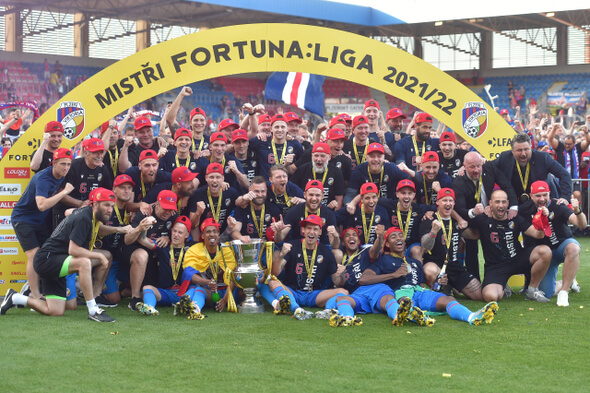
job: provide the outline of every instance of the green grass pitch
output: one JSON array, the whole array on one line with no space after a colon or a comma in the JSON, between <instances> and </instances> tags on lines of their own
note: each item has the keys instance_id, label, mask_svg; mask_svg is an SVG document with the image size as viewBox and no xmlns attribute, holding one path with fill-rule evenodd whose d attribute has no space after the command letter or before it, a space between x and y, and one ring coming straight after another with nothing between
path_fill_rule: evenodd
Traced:
<instances>
[{"instance_id":1,"label":"green grass pitch","mask_svg":"<svg viewBox=\"0 0 590 393\"><path fill-rule=\"evenodd\" d=\"M387 315L363 315L363 326L331 329L326 320L299 321L287 316L274 316L267 305L267 313L257 315L218 314L206 309L207 318L199 322L173 316L171 308L160 308L160 317L146 317L128 309L126 301L106 312L118 320L113 324L100 324L87 320L86 306L58 318L43 317L26 309L12 309L0 319L0 392L172 392L195 391L224 392L252 391L257 392L402 391L564 392L589 392L590 314L590 239L579 238L582 245L581 267L577 277L583 292L570 294L570 308L557 308L554 297L548 305L524 300L523 295L501 300L499 311L492 324L476 327L438 315L434 328L422 328L409 323L402 327L393 327ZM461 302L474 311L484 304L459 298Z\"/></svg>"}]
</instances>

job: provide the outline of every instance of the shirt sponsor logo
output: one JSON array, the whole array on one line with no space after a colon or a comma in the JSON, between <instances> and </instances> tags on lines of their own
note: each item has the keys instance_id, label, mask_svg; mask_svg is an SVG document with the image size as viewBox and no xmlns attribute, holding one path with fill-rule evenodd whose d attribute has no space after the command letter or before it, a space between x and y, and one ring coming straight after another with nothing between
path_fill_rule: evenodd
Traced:
<instances>
[{"instance_id":1,"label":"shirt sponsor logo","mask_svg":"<svg viewBox=\"0 0 590 393\"><path fill-rule=\"evenodd\" d=\"M20 195L21 193L21 185L19 184L2 184L4 185L0 185L0 195Z\"/></svg>"},{"instance_id":2,"label":"shirt sponsor logo","mask_svg":"<svg viewBox=\"0 0 590 393\"><path fill-rule=\"evenodd\" d=\"M11 167L7 168L4 168L4 177L8 179L9 178L30 178L30 168L24 167L26 168L22 168Z\"/></svg>"}]
</instances>

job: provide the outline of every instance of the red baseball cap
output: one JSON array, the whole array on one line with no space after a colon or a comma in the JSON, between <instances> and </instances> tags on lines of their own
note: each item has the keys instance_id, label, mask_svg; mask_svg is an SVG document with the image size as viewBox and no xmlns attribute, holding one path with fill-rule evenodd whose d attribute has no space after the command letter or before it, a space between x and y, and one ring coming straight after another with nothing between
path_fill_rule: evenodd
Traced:
<instances>
[{"instance_id":1,"label":"red baseball cap","mask_svg":"<svg viewBox=\"0 0 590 393\"><path fill-rule=\"evenodd\" d=\"M303 122L295 112L288 112L284 114L284 115L287 120L287 122L291 122L294 121L300 124Z\"/></svg>"},{"instance_id":2,"label":"red baseball cap","mask_svg":"<svg viewBox=\"0 0 590 393\"><path fill-rule=\"evenodd\" d=\"M398 227L391 227L387 230L385 238L385 243L383 249L384 252L390 252L389 246L388 246L387 242L390 236L394 233L399 232L403 234L403 231Z\"/></svg>"},{"instance_id":3,"label":"red baseball cap","mask_svg":"<svg viewBox=\"0 0 590 393\"><path fill-rule=\"evenodd\" d=\"M219 231L220 225L220 224L216 222L214 218L207 218L202 222L200 226L201 232L201 239L202 237L202 233L206 227L211 226L215 226Z\"/></svg>"},{"instance_id":4,"label":"red baseball cap","mask_svg":"<svg viewBox=\"0 0 590 393\"><path fill-rule=\"evenodd\" d=\"M449 188L443 188L438 192L437 196L437 200L439 200L445 197L449 196L455 199L455 191Z\"/></svg>"},{"instance_id":5,"label":"red baseball cap","mask_svg":"<svg viewBox=\"0 0 590 393\"><path fill-rule=\"evenodd\" d=\"M174 135L174 141L181 137L188 137L192 139L192 135L191 131L186 128L181 128L177 129Z\"/></svg>"},{"instance_id":6,"label":"red baseball cap","mask_svg":"<svg viewBox=\"0 0 590 393\"><path fill-rule=\"evenodd\" d=\"M197 175L198 174L192 172L185 166L181 166L177 168L175 168L172 172L171 179L174 184L181 182L185 182L192 181Z\"/></svg>"},{"instance_id":7,"label":"red baseball cap","mask_svg":"<svg viewBox=\"0 0 590 393\"><path fill-rule=\"evenodd\" d=\"M158 161L158 157L157 153L153 150L149 149L146 150L145 150L140 153L139 162L141 162L146 159L154 159Z\"/></svg>"},{"instance_id":8,"label":"red baseball cap","mask_svg":"<svg viewBox=\"0 0 590 393\"><path fill-rule=\"evenodd\" d=\"M316 215L310 214L307 218L303 220L299 223L300 227L303 227L308 224L316 225L320 226L320 229L323 225L323 223L322 218Z\"/></svg>"},{"instance_id":9,"label":"red baseball cap","mask_svg":"<svg viewBox=\"0 0 590 393\"><path fill-rule=\"evenodd\" d=\"M271 122L271 116L267 114L263 114L259 116L257 120L259 125L266 122Z\"/></svg>"},{"instance_id":10,"label":"red baseball cap","mask_svg":"<svg viewBox=\"0 0 590 393\"><path fill-rule=\"evenodd\" d=\"M192 223L190 219L188 217L184 216L179 216L175 221L175 223L173 224L179 223L183 224L187 229L189 233L191 232L192 228Z\"/></svg>"},{"instance_id":11,"label":"red baseball cap","mask_svg":"<svg viewBox=\"0 0 590 393\"><path fill-rule=\"evenodd\" d=\"M178 198L176 194L172 191L168 190L162 190L158 195L157 200L160 204L161 207L166 210L172 210L176 211L177 209L177 202Z\"/></svg>"},{"instance_id":12,"label":"red baseball cap","mask_svg":"<svg viewBox=\"0 0 590 393\"><path fill-rule=\"evenodd\" d=\"M278 121L283 121L286 123L288 122L287 118L282 114L275 114L271 119L271 125Z\"/></svg>"},{"instance_id":13,"label":"red baseball cap","mask_svg":"<svg viewBox=\"0 0 590 393\"><path fill-rule=\"evenodd\" d=\"M60 122L56 121L50 121L45 125L44 132L52 132L57 131L63 133L64 131L63 125Z\"/></svg>"},{"instance_id":14,"label":"red baseball cap","mask_svg":"<svg viewBox=\"0 0 590 393\"><path fill-rule=\"evenodd\" d=\"M411 180L407 179L401 179L403 180L399 181L396 187L396 192L401 190L402 188L407 187L411 188L414 192L416 191L415 186L415 185Z\"/></svg>"},{"instance_id":15,"label":"red baseball cap","mask_svg":"<svg viewBox=\"0 0 590 393\"><path fill-rule=\"evenodd\" d=\"M349 231L354 231L359 237L360 239L361 234L359 230L357 228L353 227L349 227L347 228L342 230L341 234L341 238L343 238L345 233Z\"/></svg>"},{"instance_id":16,"label":"red baseball cap","mask_svg":"<svg viewBox=\"0 0 590 393\"><path fill-rule=\"evenodd\" d=\"M233 143L239 140L242 140L249 141L247 131L242 129L237 129L232 132L232 143Z\"/></svg>"},{"instance_id":17,"label":"red baseball cap","mask_svg":"<svg viewBox=\"0 0 590 393\"><path fill-rule=\"evenodd\" d=\"M321 181L317 180L311 180L306 184L305 191L306 191L312 188L316 188L322 191L324 190L323 184Z\"/></svg>"},{"instance_id":18,"label":"red baseball cap","mask_svg":"<svg viewBox=\"0 0 590 393\"><path fill-rule=\"evenodd\" d=\"M452 132L446 131L441 134L439 143L440 142L452 142L456 144L456 137L454 133Z\"/></svg>"},{"instance_id":19,"label":"red baseball cap","mask_svg":"<svg viewBox=\"0 0 590 393\"><path fill-rule=\"evenodd\" d=\"M102 187L100 187L91 191L89 195L89 200L92 202L110 201L115 202L115 196L113 192L112 191Z\"/></svg>"},{"instance_id":20,"label":"red baseball cap","mask_svg":"<svg viewBox=\"0 0 590 393\"><path fill-rule=\"evenodd\" d=\"M53 161L51 162L58 160L62 158L66 158L73 159L73 155L71 150L66 148L58 148L53 154Z\"/></svg>"},{"instance_id":21,"label":"red baseball cap","mask_svg":"<svg viewBox=\"0 0 590 393\"><path fill-rule=\"evenodd\" d=\"M329 124L329 128L331 128L338 124L341 124L345 126L347 125L346 122L345 118L340 115L333 117L330 120Z\"/></svg>"},{"instance_id":22,"label":"red baseball cap","mask_svg":"<svg viewBox=\"0 0 590 393\"><path fill-rule=\"evenodd\" d=\"M220 132L216 132L212 134L211 134L209 142L210 146L213 142L220 141L221 141L227 144L228 143L227 138L224 133Z\"/></svg>"},{"instance_id":23,"label":"red baseball cap","mask_svg":"<svg viewBox=\"0 0 590 393\"><path fill-rule=\"evenodd\" d=\"M101 125L101 135L104 134L109 127L110 120L105 122ZM113 127L117 130L118 130L118 126L116 125Z\"/></svg>"},{"instance_id":24,"label":"red baseball cap","mask_svg":"<svg viewBox=\"0 0 590 393\"><path fill-rule=\"evenodd\" d=\"M239 125L236 123L231 119L225 119L220 122L218 127L219 131L221 131L226 128L231 126L235 126L239 128ZM227 141L226 142L227 144Z\"/></svg>"},{"instance_id":25,"label":"red baseball cap","mask_svg":"<svg viewBox=\"0 0 590 393\"><path fill-rule=\"evenodd\" d=\"M126 183L128 183L133 186L137 185L135 183L129 175L125 174L120 174L122 175L117 176L114 181L113 186L116 187Z\"/></svg>"},{"instance_id":26,"label":"red baseball cap","mask_svg":"<svg viewBox=\"0 0 590 393\"><path fill-rule=\"evenodd\" d=\"M386 120L394 119L400 117L403 119L405 119L407 118L403 113L401 109L397 108L393 108L389 110L386 115Z\"/></svg>"},{"instance_id":27,"label":"red baseball cap","mask_svg":"<svg viewBox=\"0 0 590 393\"><path fill-rule=\"evenodd\" d=\"M350 115L346 113L342 113L337 116L339 116L343 118L344 118L344 119L347 123L351 123L352 121L352 119Z\"/></svg>"},{"instance_id":28,"label":"red baseball cap","mask_svg":"<svg viewBox=\"0 0 590 393\"><path fill-rule=\"evenodd\" d=\"M344 130L343 130L339 128L332 128L327 131L327 135L326 139L329 140L341 140L339 139L347 140L346 134L345 134Z\"/></svg>"},{"instance_id":29,"label":"red baseball cap","mask_svg":"<svg viewBox=\"0 0 590 393\"><path fill-rule=\"evenodd\" d=\"M503 110L500 110L499 114L502 115L506 115L504 114L508 115L509 113L510 112L506 109L501 109Z\"/></svg>"},{"instance_id":30,"label":"red baseball cap","mask_svg":"<svg viewBox=\"0 0 590 393\"><path fill-rule=\"evenodd\" d=\"M376 100L371 99L367 101L366 101L364 105L364 110L365 110L369 107L375 107L378 109L380 109L379 104Z\"/></svg>"},{"instance_id":31,"label":"red baseball cap","mask_svg":"<svg viewBox=\"0 0 590 393\"><path fill-rule=\"evenodd\" d=\"M398 227L391 227L387 230L385 238L386 242L387 240L391 234L396 233L394 232L399 232L403 234L403 231Z\"/></svg>"},{"instance_id":32,"label":"red baseball cap","mask_svg":"<svg viewBox=\"0 0 590 393\"><path fill-rule=\"evenodd\" d=\"M352 121L352 127L353 129L357 127L358 125L363 124L368 124L368 120L366 116L362 115L358 115L354 117Z\"/></svg>"},{"instance_id":33,"label":"red baseball cap","mask_svg":"<svg viewBox=\"0 0 590 393\"><path fill-rule=\"evenodd\" d=\"M429 162L440 162L439 157L437 153L432 151L426 151L422 156L422 164Z\"/></svg>"},{"instance_id":34,"label":"red baseball cap","mask_svg":"<svg viewBox=\"0 0 590 393\"><path fill-rule=\"evenodd\" d=\"M104 146L104 144L102 140L98 138L91 138L89 139L88 139L83 142L83 146L85 147L88 152L95 152L104 151L106 150Z\"/></svg>"},{"instance_id":35,"label":"red baseball cap","mask_svg":"<svg viewBox=\"0 0 590 393\"><path fill-rule=\"evenodd\" d=\"M425 122L428 122L432 123L433 121L433 117L430 115L424 112L422 112L416 116L415 123L418 124Z\"/></svg>"},{"instance_id":36,"label":"red baseball cap","mask_svg":"<svg viewBox=\"0 0 590 393\"><path fill-rule=\"evenodd\" d=\"M190 113L190 119L192 120L194 116L198 114L203 116L206 120L207 116L206 113L202 108L196 107L192 109Z\"/></svg>"},{"instance_id":37,"label":"red baseball cap","mask_svg":"<svg viewBox=\"0 0 590 393\"><path fill-rule=\"evenodd\" d=\"M206 175L208 175L212 173L218 173L222 175L223 176L224 175L224 171L223 166L219 163L211 163L207 166Z\"/></svg>"},{"instance_id":38,"label":"red baseball cap","mask_svg":"<svg viewBox=\"0 0 590 393\"><path fill-rule=\"evenodd\" d=\"M379 193L379 190L375 183L369 182L363 183L360 189L360 195L362 196L368 193Z\"/></svg>"},{"instance_id":39,"label":"red baseball cap","mask_svg":"<svg viewBox=\"0 0 590 393\"><path fill-rule=\"evenodd\" d=\"M548 184L544 181L540 181L540 180L532 183L531 188L531 194L535 194L545 192L550 192L550 190Z\"/></svg>"},{"instance_id":40,"label":"red baseball cap","mask_svg":"<svg viewBox=\"0 0 590 393\"><path fill-rule=\"evenodd\" d=\"M328 144L324 142L318 142L313 145L312 153L321 153L330 154L330 148Z\"/></svg>"},{"instance_id":41,"label":"red baseball cap","mask_svg":"<svg viewBox=\"0 0 590 393\"><path fill-rule=\"evenodd\" d=\"M384 146L379 143L374 142L374 143L369 144L368 148L367 149L367 154L370 154L374 152L378 152L382 154L384 154Z\"/></svg>"},{"instance_id":42,"label":"red baseball cap","mask_svg":"<svg viewBox=\"0 0 590 393\"><path fill-rule=\"evenodd\" d=\"M152 123L151 120L144 116L138 116L134 122L134 129L137 130L138 130L145 127L152 127Z\"/></svg>"}]
</instances>

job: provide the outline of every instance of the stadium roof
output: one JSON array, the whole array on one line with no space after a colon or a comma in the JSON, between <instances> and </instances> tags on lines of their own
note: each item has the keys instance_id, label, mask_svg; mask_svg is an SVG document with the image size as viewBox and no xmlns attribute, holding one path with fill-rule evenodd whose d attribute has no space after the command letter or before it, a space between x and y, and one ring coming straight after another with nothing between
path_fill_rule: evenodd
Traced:
<instances>
[{"instance_id":1,"label":"stadium roof","mask_svg":"<svg viewBox=\"0 0 590 393\"><path fill-rule=\"evenodd\" d=\"M362 6L360 0L341 0L347 3L323 0L278 1L274 0L210 0L206 1L184 0L28 0L8 1L4 0L0 3L22 9L69 13L84 13L94 18L117 18L125 20L145 20L166 26L180 25L201 28L211 28L232 25L255 23L271 23L275 22L317 25L345 30L368 36L425 36L552 27L573 26L590 33L590 12L589 8L575 9L584 2L580 0L565 2L569 11L543 0L538 5L527 5L527 8L511 7L505 11L498 6L493 14L488 5L480 4L460 8L458 0L427 2L433 6L430 13L424 1L408 0L401 8L398 1L374 2L373 7ZM551 18L546 15L549 11L555 12ZM515 12L511 15L501 15L507 11ZM435 25L434 21L444 21ZM517 15L516 12L529 12ZM395 10L396 3L400 9ZM482 16L486 13L492 17Z\"/></svg>"}]
</instances>

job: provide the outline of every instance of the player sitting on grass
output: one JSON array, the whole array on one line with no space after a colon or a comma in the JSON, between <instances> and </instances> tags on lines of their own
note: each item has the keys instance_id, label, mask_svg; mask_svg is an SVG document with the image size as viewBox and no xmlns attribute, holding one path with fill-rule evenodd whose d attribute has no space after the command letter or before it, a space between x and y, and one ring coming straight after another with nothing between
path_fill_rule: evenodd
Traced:
<instances>
[{"instance_id":1,"label":"player sitting on grass","mask_svg":"<svg viewBox=\"0 0 590 393\"><path fill-rule=\"evenodd\" d=\"M406 298L400 305L396 300L393 290L386 285L381 283L371 285L359 286L359 280L366 268L378 258L384 242L385 227L381 225L376 225L376 241L366 253L367 248L360 249L360 235L358 230L354 228L347 228L342 233L343 252L339 250L335 255L337 262L345 267L344 277L346 281L343 287L350 292L349 297L339 294L329 300L326 305L326 309L315 314L317 318L330 318L329 324L333 327L341 327L356 326L362 324L361 318L353 314L358 313L385 313L392 318L394 325L402 324L407 319L412 303ZM337 314L332 308L337 307Z\"/></svg>"},{"instance_id":2,"label":"player sitting on grass","mask_svg":"<svg viewBox=\"0 0 590 393\"><path fill-rule=\"evenodd\" d=\"M469 323L473 325L480 325L484 320L490 324L498 308L497 302L490 302L476 312L472 312L464 306L457 302L455 298L422 287L425 283L422 265L419 261L405 255L405 240L402 232L398 227L393 227L388 230L386 237L386 242L387 247L377 261L369 265L359 280L361 285L371 285L381 283L388 285L394 291L399 303L407 307L406 303L410 302L409 318L421 326L430 326L434 325L434 319L426 316L423 310L440 312L445 310L451 318ZM398 318L406 317L406 313L398 312ZM393 323L401 326L404 321L400 319Z\"/></svg>"},{"instance_id":3,"label":"player sitting on grass","mask_svg":"<svg viewBox=\"0 0 590 393\"><path fill-rule=\"evenodd\" d=\"M190 290L181 298L176 308L177 313L186 313L190 317L192 306L197 313L201 311L206 303L220 313L228 306L228 311L235 311L233 299L238 295L234 281L228 280L229 272L236 269L236 261L233 253L229 247L220 247L219 240L219 231L220 225L212 218L206 218L200 226L202 241L190 247L185 256L183 264L185 275L193 284L197 285L193 295ZM189 299L193 300L194 304Z\"/></svg>"},{"instance_id":4,"label":"player sitting on grass","mask_svg":"<svg viewBox=\"0 0 590 393\"><path fill-rule=\"evenodd\" d=\"M187 216L180 216L176 220L171 229L171 243L169 247L157 249L159 263L158 270L158 287L147 285L143 287L143 301L136 304L139 312L147 316L159 315L159 311L155 308L156 304L163 306L169 306L177 303L181 300L181 296L185 294L185 290L181 284L186 281L185 286L189 288L186 292L186 298L191 301L183 304L186 309L185 313L189 319L205 319L200 312L200 308L193 304L191 295L194 294L197 288L194 284L188 287L190 276L187 281L182 267L186 250L189 248L184 245L189 236L192 224Z\"/></svg>"},{"instance_id":5,"label":"player sitting on grass","mask_svg":"<svg viewBox=\"0 0 590 393\"><path fill-rule=\"evenodd\" d=\"M316 215L311 214L299 223L303 239L284 244L280 252L273 262L273 275L278 277L284 267L285 273L282 286L278 280L270 280L269 285L275 297L281 304L281 310L285 313L294 312L295 319L304 320L313 317L313 313L305 310L301 307L324 307L327 301L338 293L348 294L344 289L323 289L326 280L331 276L332 282L337 285L343 285L343 279L341 275L345 270L342 265L337 265L331 250L324 244L319 241L323 226L322 218ZM335 227L331 226L327 230L331 245L339 242Z\"/></svg>"}]
</instances>

